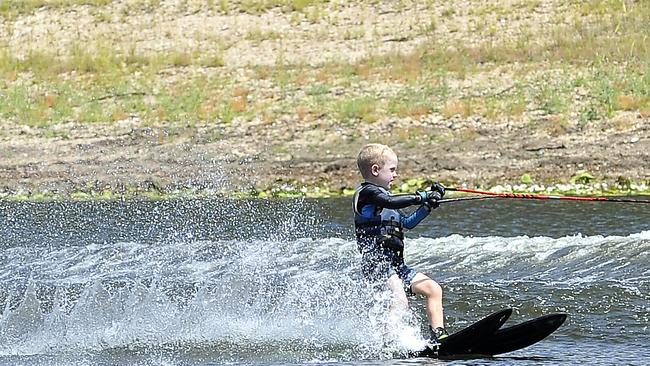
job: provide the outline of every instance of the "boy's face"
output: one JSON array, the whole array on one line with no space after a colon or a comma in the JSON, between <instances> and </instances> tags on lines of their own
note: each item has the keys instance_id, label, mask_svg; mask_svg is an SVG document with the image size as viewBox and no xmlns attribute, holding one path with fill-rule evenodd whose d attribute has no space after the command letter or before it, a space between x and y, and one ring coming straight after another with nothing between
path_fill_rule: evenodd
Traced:
<instances>
[{"instance_id":1,"label":"boy's face","mask_svg":"<svg viewBox=\"0 0 650 366\"><path fill-rule=\"evenodd\" d=\"M388 154L385 158L384 166L381 166L374 164L371 169L372 176L375 178L375 183L387 189L389 189L392 183L397 176L397 169L398 161L397 157L393 154Z\"/></svg>"}]
</instances>

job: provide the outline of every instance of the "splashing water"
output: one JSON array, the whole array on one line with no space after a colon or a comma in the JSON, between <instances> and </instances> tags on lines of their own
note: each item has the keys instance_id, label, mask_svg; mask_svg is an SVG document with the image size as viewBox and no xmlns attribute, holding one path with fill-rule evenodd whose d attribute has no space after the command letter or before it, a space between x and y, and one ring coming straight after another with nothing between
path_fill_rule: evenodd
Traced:
<instances>
[{"instance_id":1,"label":"splashing water","mask_svg":"<svg viewBox=\"0 0 650 366\"><path fill-rule=\"evenodd\" d=\"M91 352L155 348L217 348L230 352L230 360L253 356L265 357L269 349L294 359L312 358L333 353L345 358L358 358L381 351L381 341L367 309L372 296L356 273L356 247L352 241L333 238L308 238L307 234L319 235L316 216L304 216L305 205L296 203L274 208L276 216L259 221L249 205L269 203L247 201L237 210L253 216L241 215L238 220L249 224L235 230L216 224L221 231L221 240L207 240L202 238L216 231L214 227L199 227L202 221L189 221L196 233L189 236L187 227L177 231L170 230L168 226L177 227L176 217L167 215L168 206L137 207L133 220L126 222L100 216L122 212L112 207L102 207L92 214L98 222L112 221L115 225L111 229L100 224L100 233L87 228L91 238L132 237L133 241L84 242L79 232L71 241L58 242L46 241L25 245L26 238L3 243L6 248L0 275L3 285L0 297L4 304L0 325L0 355L22 355ZM40 232L38 237L65 237L82 225L68 214L59 234ZM154 232L148 225L156 226L161 230ZM128 236L120 230L131 230ZM187 217L180 217L186 225Z\"/></svg>"},{"instance_id":2,"label":"splashing water","mask_svg":"<svg viewBox=\"0 0 650 366\"><path fill-rule=\"evenodd\" d=\"M411 308L401 313L388 313L389 293L372 291L359 275L358 257L348 217L317 201L193 201L64 203L1 203L0 216L4 224L0 230L0 361L26 363L70 362L127 364L153 358L158 363L250 363L355 362L392 359L423 346L424 313L422 299L411 299ZM650 315L650 273L647 268L650 245L650 232L642 229L630 234L528 236L516 231L513 235L473 236L422 231L407 241L407 263L429 274L444 286L447 324L454 331L505 305L516 308L512 318L520 320L556 310L570 313L569 322L561 329L565 342L594 342L613 337L627 347L643 343ZM578 343L570 346L585 358Z\"/></svg>"}]
</instances>

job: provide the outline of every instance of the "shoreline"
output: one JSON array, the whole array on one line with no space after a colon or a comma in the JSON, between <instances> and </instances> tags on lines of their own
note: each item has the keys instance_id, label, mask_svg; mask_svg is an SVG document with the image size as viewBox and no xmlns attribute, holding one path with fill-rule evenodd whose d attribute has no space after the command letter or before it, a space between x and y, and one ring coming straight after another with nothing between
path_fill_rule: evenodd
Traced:
<instances>
[{"instance_id":1,"label":"shoreline","mask_svg":"<svg viewBox=\"0 0 650 366\"><path fill-rule=\"evenodd\" d=\"M242 191L228 191L209 189L193 189L189 188L167 191L134 189L121 192L104 190L100 191L89 190L59 193L47 191L35 192L0 192L0 202L24 202L99 201L132 200L149 200L220 199L279 199L292 198L325 199L353 196L354 188L333 189L315 186L310 187L288 185L286 184L266 189ZM461 186L464 188L479 189L494 193L507 193L541 195L587 197L639 197L650 196L650 186L644 183L637 183L633 182L627 186L622 186L618 184L599 183L587 184L560 183L548 186L539 184L507 184L490 187L473 187ZM427 181L418 179L411 179L390 190L394 193L408 193L421 190ZM471 196L475 194L460 192L449 192L445 198Z\"/></svg>"}]
</instances>

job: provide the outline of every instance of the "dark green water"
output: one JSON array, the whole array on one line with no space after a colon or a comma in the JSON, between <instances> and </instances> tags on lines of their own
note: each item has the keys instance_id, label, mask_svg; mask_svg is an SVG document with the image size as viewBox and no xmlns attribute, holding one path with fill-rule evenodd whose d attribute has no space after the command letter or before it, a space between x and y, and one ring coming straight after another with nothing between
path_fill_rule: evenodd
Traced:
<instances>
[{"instance_id":1,"label":"dark green water","mask_svg":"<svg viewBox=\"0 0 650 366\"><path fill-rule=\"evenodd\" d=\"M443 206L412 232L407 243L407 262L440 282L445 290L446 323L453 330L505 306L514 308L512 323L551 312L567 312L570 318L554 335L532 347L491 359L452 361L399 359L399 347L407 348L416 343L424 317L421 300L413 298L411 320L398 326L405 340L387 351L378 325L384 320L376 296L361 285L356 248L353 239L349 198L326 200L195 200L156 202L77 202L31 203L0 202L0 364L184 364L324 364L345 365L439 364L640 364L649 364L650 260L650 205L595 202L496 200L461 202Z\"/></svg>"}]
</instances>

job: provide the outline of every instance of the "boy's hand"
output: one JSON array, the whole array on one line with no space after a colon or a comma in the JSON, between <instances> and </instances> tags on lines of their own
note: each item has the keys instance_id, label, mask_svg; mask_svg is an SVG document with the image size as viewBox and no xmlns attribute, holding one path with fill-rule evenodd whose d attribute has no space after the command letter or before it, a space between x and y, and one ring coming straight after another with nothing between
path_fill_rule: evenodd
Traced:
<instances>
[{"instance_id":1,"label":"boy's hand","mask_svg":"<svg viewBox=\"0 0 650 366\"><path fill-rule=\"evenodd\" d=\"M429 207L433 209L438 207L440 203L436 202L441 199L443 197L442 196L438 191L418 191L417 193L421 198L421 202Z\"/></svg>"},{"instance_id":2,"label":"boy's hand","mask_svg":"<svg viewBox=\"0 0 650 366\"><path fill-rule=\"evenodd\" d=\"M430 191L420 191L416 192L421 198L421 202L427 204L431 208L435 208L439 207L439 203L437 201L442 199L445 192L445 188L441 184L436 182L432 186Z\"/></svg>"},{"instance_id":3,"label":"boy's hand","mask_svg":"<svg viewBox=\"0 0 650 366\"><path fill-rule=\"evenodd\" d=\"M441 184L438 182L437 182L432 185L431 189L432 193L434 191L439 193L440 194L440 198L437 199L442 199L443 196L444 198L445 192L445 187Z\"/></svg>"},{"instance_id":4,"label":"boy's hand","mask_svg":"<svg viewBox=\"0 0 650 366\"><path fill-rule=\"evenodd\" d=\"M442 197L442 195L437 191L431 191L427 192L427 199L426 203L431 209L435 209L439 207L439 203L438 202Z\"/></svg>"},{"instance_id":5,"label":"boy's hand","mask_svg":"<svg viewBox=\"0 0 650 366\"><path fill-rule=\"evenodd\" d=\"M434 190L427 192L427 202L431 203L430 204L437 203L438 200L442 199L442 194L438 191L432 191Z\"/></svg>"},{"instance_id":6,"label":"boy's hand","mask_svg":"<svg viewBox=\"0 0 650 366\"><path fill-rule=\"evenodd\" d=\"M441 200L442 196L438 191L432 191L434 190L430 191L419 191L415 192L421 197L421 202L428 205L433 208L439 207L438 206L437 200Z\"/></svg>"}]
</instances>

